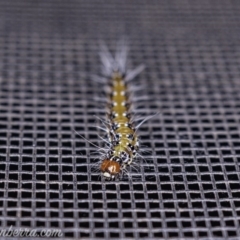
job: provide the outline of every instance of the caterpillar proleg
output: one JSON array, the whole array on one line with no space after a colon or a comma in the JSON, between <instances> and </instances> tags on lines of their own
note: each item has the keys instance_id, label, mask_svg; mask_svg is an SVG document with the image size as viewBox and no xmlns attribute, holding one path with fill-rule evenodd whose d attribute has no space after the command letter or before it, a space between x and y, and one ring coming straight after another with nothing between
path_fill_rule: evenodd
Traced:
<instances>
[{"instance_id":1,"label":"caterpillar proleg","mask_svg":"<svg viewBox=\"0 0 240 240\"><path fill-rule=\"evenodd\" d=\"M106 46L102 44L100 53L100 57L102 64L102 73L103 77L96 77L95 80L109 86L107 119L103 121L105 128L106 126L107 139L106 141L108 146L106 151L104 152L100 161L99 168L103 176L107 179L114 179L124 175L127 171L127 167L135 162L139 148L139 142L137 132L137 128L145 121L150 118L145 118L141 123L135 126L133 117L129 86L131 80L135 78L144 68L144 65L141 65L132 70L127 69L127 63L128 47L125 41L122 41L118 46L115 56L111 54Z\"/></svg>"}]
</instances>

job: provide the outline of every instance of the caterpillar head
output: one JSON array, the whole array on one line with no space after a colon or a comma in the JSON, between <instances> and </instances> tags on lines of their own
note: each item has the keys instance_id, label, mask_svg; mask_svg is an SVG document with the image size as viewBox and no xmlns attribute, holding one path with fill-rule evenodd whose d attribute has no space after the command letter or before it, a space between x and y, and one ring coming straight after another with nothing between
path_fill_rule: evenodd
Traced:
<instances>
[{"instance_id":1,"label":"caterpillar head","mask_svg":"<svg viewBox=\"0 0 240 240\"><path fill-rule=\"evenodd\" d=\"M114 161L109 159L104 159L102 163L100 168L103 175L106 179L114 179L120 172L121 168L119 162Z\"/></svg>"}]
</instances>

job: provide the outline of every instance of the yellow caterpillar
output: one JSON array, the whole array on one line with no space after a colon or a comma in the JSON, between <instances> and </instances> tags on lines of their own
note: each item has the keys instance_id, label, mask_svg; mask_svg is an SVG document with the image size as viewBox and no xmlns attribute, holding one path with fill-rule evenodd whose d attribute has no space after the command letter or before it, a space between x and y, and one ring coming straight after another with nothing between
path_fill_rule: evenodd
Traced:
<instances>
[{"instance_id":1,"label":"yellow caterpillar","mask_svg":"<svg viewBox=\"0 0 240 240\"><path fill-rule=\"evenodd\" d=\"M125 42L122 42L118 47L115 57L112 56L105 45L102 45L102 51L100 52L100 56L103 66L103 73L104 77L100 79L109 79L110 90L109 99L109 105L110 105L106 123L109 147L107 152L101 160L100 170L106 179L113 179L118 177L124 173L127 165L130 165L133 161L137 153L139 147L138 138L136 133L136 129L134 126L130 110L131 104L129 97L128 82L134 78L144 69L143 65L138 66L135 70L126 70L128 48Z\"/></svg>"},{"instance_id":2,"label":"yellow caterpillar","mask_svg":"<svg viewBox=\"0 0 240 240\"><path fill-rule=\"evenodd\" d=\"M111 105L109 117L109 125L108 134L109 140L112 144L111 149L108 153L106 157L103 161L101 165L101 171L103 172L103 176L107 178L113 178L121 172L126 166L131 164L134 157L138 148L138 142L135 130L131 121L131 116L129 110L130 104L127 97L127 86L122 75L118 72L114 72L112 78L112 93L110 97Z\"/></svg>"}]
</instances>

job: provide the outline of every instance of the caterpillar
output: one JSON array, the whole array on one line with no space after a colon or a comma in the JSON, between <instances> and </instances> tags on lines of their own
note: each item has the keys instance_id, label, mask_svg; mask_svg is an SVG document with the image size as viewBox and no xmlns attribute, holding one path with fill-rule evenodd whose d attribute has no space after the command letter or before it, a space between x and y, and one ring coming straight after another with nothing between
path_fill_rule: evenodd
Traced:
<instances>
[{"instance_id":1,"label":"caterpillar","mask_svg":"<svg viewBox=\"0 0 240 240\"><path fill-rule=\"evenodd\" d=\"M127 69L127 65L128 46L125 41L121 41L118 46L115 56L112 55L105 44L101 45L100 57L102 64L102 76L91 75L94 81L108 86L108 97L107 104L108 110L106 115L106 119L99 118L106 128L98 127L107 133L107 139L101 138L107 144L107 148L102 148L92 143L80 135L80 136L99 149L96 153L101 153L100 161L93 165L94 169L97 166L96 170L101 172L103 177L108 180L116 179L125 174L128 174L127 167L133 165L137 165L135 160L139 157L145 160L140 153L141 149L140 150L139 138L137 132L138 128L146 121L154 117L159 114L159 112L147 117L143 117L143 120L139 124L135 125L136 122L142 118L142 117L136 119L133 111L132 110L132 97L131 99L132 88L130 83L138 74L142 72L145 66L142 64L134 69L133 70ZM134 87L136 90L141 89L141 85L140 87ZM145 100L143 96L137 99ZM103 99L96 99L99 101Z\"/></svg>"},{"instance_id":2,"label":"caterpillar","mask_svg":"<svg viewBox=\"0 0 240 240\"><path fill-rule=\"evenodd\" d=\"M115 56L112 56L105 44L101 45L100 57L102 64L102 73L103 77L95 77L95 80L105 83L108 82L109 89L108 98L108 109L106 121L103 121L106 128L108 142L107 140L108 147L107 150L100 161L100 170L104 178L110 180L118 178L128 171L125 169L133 163L139 150L139 142L137 132L137 128L145 121L150 118L145 118L141 123L136 126L134 124L133 115L131 111L132 107L129 88L129 82L135 78L144 68L144 65L141 65L132 70L127 70L127 64L128 46L124 40L118 46Z\"/></svg>"}]
</instances>

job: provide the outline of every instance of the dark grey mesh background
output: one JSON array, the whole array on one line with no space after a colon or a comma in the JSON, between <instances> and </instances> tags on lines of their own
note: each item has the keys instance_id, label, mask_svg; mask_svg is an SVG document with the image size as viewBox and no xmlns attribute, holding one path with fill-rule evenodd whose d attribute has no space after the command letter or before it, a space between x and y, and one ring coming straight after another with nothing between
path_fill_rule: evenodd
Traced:
<instances>
[{"instance_id":1,"label":"dark grey mesh background","mask_svg":"<svg viewBox=\"0 0 240 240\"><path fill-rule=\"evenodd\" d=\"M99 239L240 239L240 200L239 187L240 129L240 41L240 2L216 0L187 1L96 1L35 1L14 0L0 2L0 204L0 228L4 229L10 226L40 229L45 228L61 228L66 238ZM129 36L131 50L130 55L133 65L144 63L147 67L134 84L147 86L141 94L149 96L149 100L139 106L139 112L150 114L160 111L161 114L143 125L139 133L146 149L151 151L146 157L154 156L153 160L140 165L139 172L133 174L138 180L124 180L116 182L105 182L89 169L93 158L88 155L96 149L76 134L74 129L99 146L102 142L97 135L95 115L104 116L103 111L99 111L100 105L93 99L102 92L98 85L82 73L99 73L98 41L103 38L113 51L115 43L122 35Z\"/></svg>"}]
</instances>

